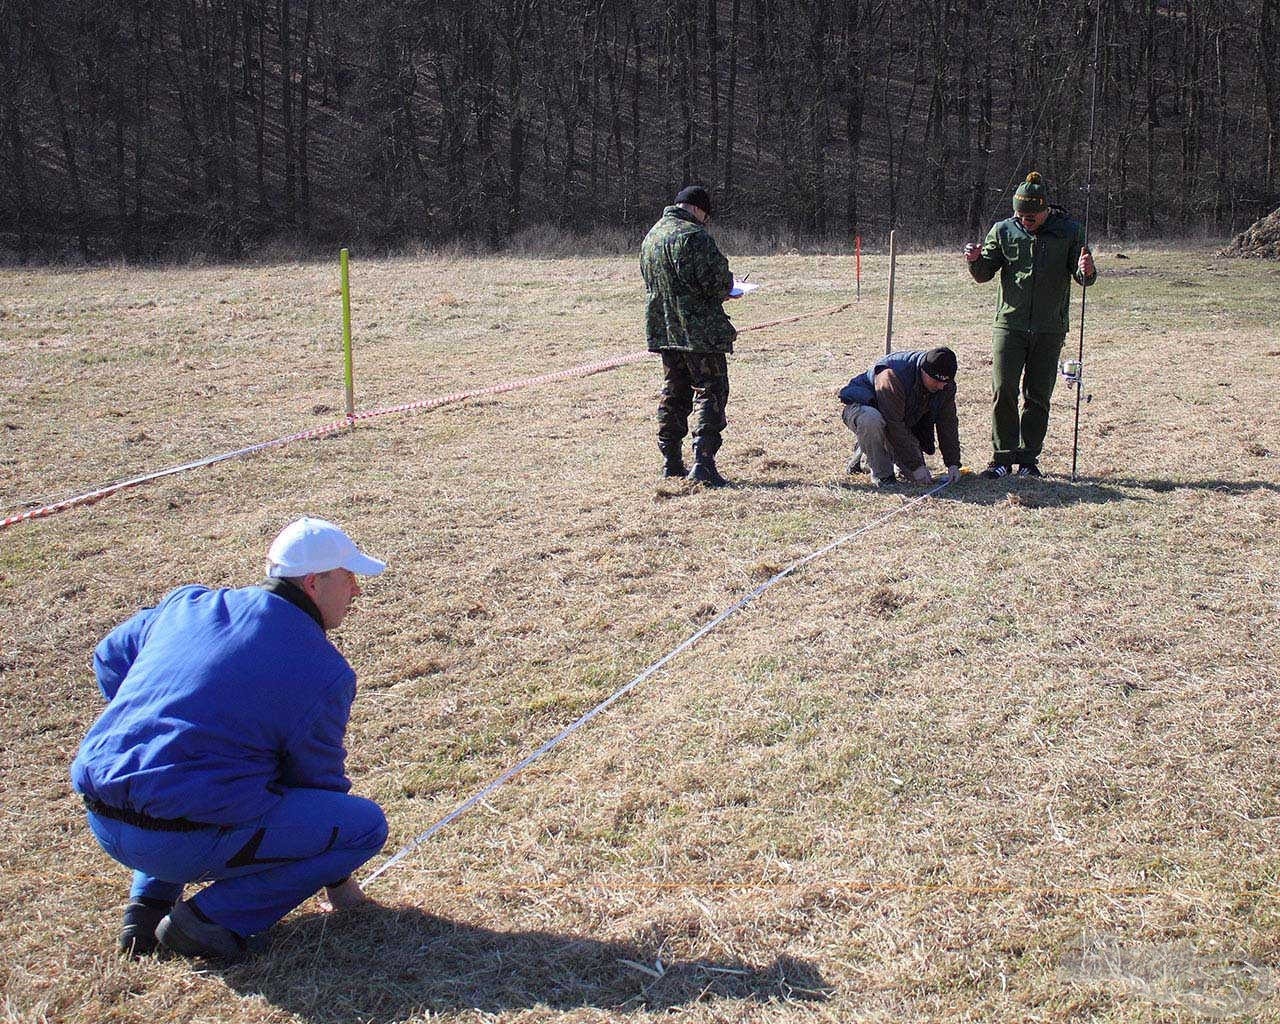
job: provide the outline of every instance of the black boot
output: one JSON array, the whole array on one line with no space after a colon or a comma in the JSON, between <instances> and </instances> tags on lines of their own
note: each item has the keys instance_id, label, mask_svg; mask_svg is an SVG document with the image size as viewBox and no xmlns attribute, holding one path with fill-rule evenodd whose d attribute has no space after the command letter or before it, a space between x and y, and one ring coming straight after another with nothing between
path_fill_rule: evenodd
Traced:
<instances>
[{"instance_id":1,"label":"black boot","mask_svg":"<svg viewBox=\"0 0 1280 1024\"><path fill-rule=\"evenodd\" d=\"M691 481L701 483L708 487L720 487L728 485L728 481L720 475L717 469L713 455L705 454L694 449L695 464L686 477Z\"/></svg>"},{"instance_id":2,"label":"black boot","mask_svg":"<svg viewBox=\"0 0 1280 1024\"><path fill-rule=\"evenodd\" d=\"M682 478L686 476L688 471L683 459L680 444L659 443L659 448L665 459L662 475L668 478Z\"/></svg>"},{"instance_id":3,"label":"black boot","mask_svg":"<svg viewBox=\"0 0 1280 1024\"><path fill-rule=\"evenodd\" d=\"M118 945L119 952L126 957L137 958L154 954L157 946L156 929L161 920L171 912L174 903L161 899L141 897L132 900L125 909Z\"/></svg>"}]
</instances>

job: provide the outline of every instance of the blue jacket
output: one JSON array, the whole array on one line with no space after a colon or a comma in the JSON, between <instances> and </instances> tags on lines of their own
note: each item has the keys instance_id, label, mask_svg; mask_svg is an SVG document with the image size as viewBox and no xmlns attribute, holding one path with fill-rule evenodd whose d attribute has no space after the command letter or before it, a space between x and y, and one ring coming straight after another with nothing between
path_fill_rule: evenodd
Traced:
<instances>
[{"instance_id":1,"label":"blue jacket","mask_svg":"<svg viewBox=\"0 0 1280 1024\"><path fill-rule=\"evenodd\" d=\"M191 584L172 591L157 606L139 612L104 638L94 653L94 670L108 706L86 735L70 771L75 790L110 806L159 818L182 818L219 825L246 823L269 811L285 788L306 787L346 792L344 735L355 692L355 674L314 618L290 601L260 588L211 589Z\"/></svg>"}]
</instances>

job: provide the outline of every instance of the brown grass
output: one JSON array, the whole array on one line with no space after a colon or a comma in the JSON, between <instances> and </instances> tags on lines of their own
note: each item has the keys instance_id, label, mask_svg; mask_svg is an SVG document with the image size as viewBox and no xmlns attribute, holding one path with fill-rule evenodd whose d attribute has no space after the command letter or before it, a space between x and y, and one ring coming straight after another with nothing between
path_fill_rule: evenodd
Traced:
<instances>
[{"instance_id":1,"label":"brown grass","mask_svg":"<svg viewBox=\"0 0 1280 1024\"><path fill-rule=\"evenodd\" d=\"M302 511L334 518L391 565L337 639L362 678L349 741L355 787L387 807L395 849L776 570L900 502L842 473L850 442L832 393L883 348L884 257L865 259L862 303L845 315L742 336L721 468L740 486L718 493L657 481L653 425L658 372L649 364L419 415L372 420L355 432L184 475L0 534L0 663L5 751L0 765L4 1020L69 1022L648 1019L811 1021L1175 1021L1202 1015L1280 1020L1270 972L1280 951L1277 905L1277 556L1280 335L1274 317L1277 269L1193 252L1100 253L1103 282L1091 295L1080 483L1070 484L1070 393L1058 392L1041 482L962 482L919 512L829 554L768 593L373 886L384 907L336 919L309 903L276 928L271 953L239 968L200 971L182 962L121 963L110 952L127 876L95 847L65 773L99 703L87 662L94 642L116 622L180 582L253 583L274 530ZM336 264L2 272L5 511L333 419L342 405ZM642 347L635 258L356 260L352 269L359 405L372 408L600 359ZM949 343L961 354L961 435L970 465L986 463L990 290L972 285L952 253L899 256L895 324L900 348ZM734 261L764 287L731 309L742 325L834 305L852 290L851 257L775 256Z\"/></svg>"}]
</instances>

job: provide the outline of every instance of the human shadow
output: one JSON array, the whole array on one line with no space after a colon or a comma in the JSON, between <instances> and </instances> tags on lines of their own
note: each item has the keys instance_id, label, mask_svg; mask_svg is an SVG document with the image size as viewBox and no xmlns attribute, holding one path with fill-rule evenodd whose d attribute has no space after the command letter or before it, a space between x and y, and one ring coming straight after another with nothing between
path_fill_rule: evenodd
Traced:
<instances>
[{"instance_id":1,"label":"human shadow","mask_svg":"<svg viewBox=\"0 0 1280 1024\"><path fill-rule=\"evenodd\" d=\"M1235 496L1261 491L1280 493L1280 483L1218 479L1182 480L1109 477L1104 480L1080 477L1074 482L1065 477L1049 476L1034 479L1020 478L989 480L967 476L935 495L936 500L988 506L1009 504L1013 495L1013 502L1026 507L1061 508L1087 504L1098 505L1121 501L1131 503L1157 500L1157 495L1185 489L1209 491ZM902 484L881 491L870 484L865 476L851 476L835 486L842 492L864 492L870 495L896 496L903 500L911 500L927 493L927 486Z\"/></svg>"},{"instance_id":2,"label":"human shadow","mask_svg":"<svg viewBox=\"0 0 1280 1024\"><path fill-rule=\"evenodd\" d=\"M543 1006L561 1010L588 1007L628 1011L662 1011L709 1000L760 1002L822 1001L834 991L811 963L781 954L762 967L736 959L665 961L662 951L664 936L658 932L630 941L607 941L546 931L499 931L446 919L412 908L391 908L372 905L342 914L312 914L276 927L268 950L248 962L218 969L229 986L241 995L255 995L311 1024L336 1024L353 1020L395 1020L470 1009L490 1013Z\"/></svg>"},{"instance_id":3,"label":"human shadow","mask_svg":"<svg viewBox=\"0 0 1280 1024\"><path fill-rule=\"evenodd\" d=\"M1074 483L1064 479L1042 478L1031 480L1022 479L991 481L967 476L931 496L936 500L991 507L1015 503L1030 508L1052 508L1088 504L1100 505L1119 501L1152 500L1144 495L1135 495L1098 482L1081 480ZM864 494L871 498L909 502L925 496L933 485L918 485L902 482L881 489L873 485L865 475L851 475L834 485L833 490L843 494Z\"/></svg>"},{"instance_id":4,"label":"human shadow","mask_svg":"<svg viewBox=\"0 0 1280 1024\"><path fill-rule=\"evenodd\" d=\"M1182 489L1209 490L1235 496L1261 491L1280 493L1280 484L1264 481L1250 481L1219 479L1183 480L1120 478L1108 478L1108 483L1119 486L1147 490L1159 493Z\"/></svg>"}]
</instances>

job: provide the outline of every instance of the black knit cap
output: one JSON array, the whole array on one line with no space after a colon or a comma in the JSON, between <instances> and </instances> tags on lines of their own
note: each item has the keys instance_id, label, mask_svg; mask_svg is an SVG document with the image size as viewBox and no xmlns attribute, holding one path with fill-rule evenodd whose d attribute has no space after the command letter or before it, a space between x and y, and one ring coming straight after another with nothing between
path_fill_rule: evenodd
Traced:
<instances>
[{"instance_id":1,"label":"black knit cap","mask_svg":"<svg viewBox=\"0 0 1280 1024\"><path fill-rule=\"evenodd\" d=\"M687 204L695 206L702 210L708 215L712 213L711 199L708 191L703 185L692 185L684 188L677 194L674 200L676 204Z\"/></svg>"},{"instance_id":2,"label":"black knit cap","mask_svg":"<svg viewBox=\"0 0 1280 1024\"><path fill-rule=\"evenodd\" d=\"M939 347L927 351L921 362L922 369L935 379L947 382L953 381L957 371L957 357L951 349L944 347Z\"/></svg>"}]
</instances>

